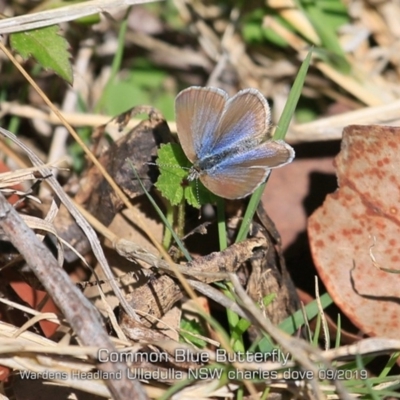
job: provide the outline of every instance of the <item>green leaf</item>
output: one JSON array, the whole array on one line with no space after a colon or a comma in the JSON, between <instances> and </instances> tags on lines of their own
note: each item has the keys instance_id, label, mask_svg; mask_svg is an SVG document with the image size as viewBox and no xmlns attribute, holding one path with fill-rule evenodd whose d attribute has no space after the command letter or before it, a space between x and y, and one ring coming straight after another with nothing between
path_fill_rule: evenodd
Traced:
<instances>
[{"instance_id":1,"label":"green leaf","mask_svg":"<svg viewBox=\"0 0 400 400\"><path fill-rule=\"evenodd\" d=\"M10 41L11 47L25 59L25 60L32 56L43 68L52 70L62 78L72 85L73 81L73 75L70 60L70 54L68 50L69 44L59 33L59 27L55 25L49 27L21 32L10 35Z\"/></svg>"},{"instance_id":2,"label":"green leaf","mask_svg":"<svg viewBox=\"0 0 400 400\"><path fill-rule=\"evenodd\" d=\"M158 158L156 162L160 170L160 174L156 184L162 195L170 201L171 205L177 205L186 200L191 205L196 208L200 208L202 204L212 203L216 202L216 197L205 188L198 179L193 181L188 181L188 176L191 164L185 155L181 147L178 144L171 143L161 146L158 152Z\"/></svg>"},{"instance_id":3,"label":"green leaf","mask_svg":"<svg viewBox=\"0 0 400 400\"><path fill-rule=\"evenodd\" d=\"M194 335L204 335L204 331L200 323L194 320L188 320L182 319L180 326L181 328L180 334L182 338L184 338L196 346L200 348L204 348L207 344L204 340L199 338L195 336ZM187 331L186 332L182 331L183 330ZM195 334L193 335L191 334L191 333Z\"/></svg>"}]
</instances>

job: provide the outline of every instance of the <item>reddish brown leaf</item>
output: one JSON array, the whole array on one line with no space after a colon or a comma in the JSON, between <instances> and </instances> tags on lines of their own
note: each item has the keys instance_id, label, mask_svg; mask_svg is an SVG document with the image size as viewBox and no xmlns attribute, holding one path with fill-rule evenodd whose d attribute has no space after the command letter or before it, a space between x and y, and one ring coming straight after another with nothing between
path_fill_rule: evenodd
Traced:
<instances>
[{"instance_id":1,"label":"reddish brown leaf","mask_svg":"<svg viewBox=\"0 0 400 400\"><path fill-rule=\"evenodd\" d=\"M397 338L400 332L400 153L400 128L376 126L349 126L344 130L341 151L335 160L340 189L327 197L323 205L309 219L308 231L313 258L319 274L332 298L357 327L369 335ZM383 269L395 270L399 273L384 271Z\"/></svg>"}]
</instances>

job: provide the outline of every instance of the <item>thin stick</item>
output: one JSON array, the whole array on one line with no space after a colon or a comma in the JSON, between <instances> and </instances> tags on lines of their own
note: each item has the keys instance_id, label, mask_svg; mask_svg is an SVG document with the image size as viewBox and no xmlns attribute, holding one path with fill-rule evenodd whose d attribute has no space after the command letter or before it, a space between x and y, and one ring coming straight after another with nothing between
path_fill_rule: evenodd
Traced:
<instances>
[{"instance_id":1,"label":"thin stick","mask_svg":"<svg viewBox=\"0 0 400 400\"><path fill-rule=\"evenodd\" d=\"M172 263L172 260L168 254L157 240L144 222L140 214L131 204L129 200L103 166L97 159L83 141L70 124L66 120L61 112L55 107L47 96L19 63L8 49L4 45L0 40L0 48L7 56L37 92L43 100L57 116L71 135L84 151L88 157L99 170L104 177L124 204L132 213L134 217L133 220L136 225L145 233L157 249L164 257L168 261Z\"/></svg>"},{"instance_id":2,"label":"thin stick","mask_svg":"<svg viewBox=\"0 0 400 400\"><path fill-rule=\"evenodd\" d=\"M0 21L0 34L19 32L58 24L64 22L71 21L86 16L93 15L99 13L108 12L121 7L158 1L163 1L161 0L93 0L58 8L20 16L12 18L4 19Z\"/></svg>"},{"instance_id":3,"label":"thin stick","mask_svg":"<svg viewBox=\"0 0 400 400\"><path fill-rule=\"evenodd\" d=\"M56 260L44 243L39 240L34 233L26 224L18 213L7 201L0 192L0 225L8 237L10 241L25 259L30 268L35 274L66 318L84 345L89 346L97 346L114 353L117 351L103 327L98 312L85 296L74 286L65 271L59 267ZM107 362L103 363L97 363L97 367L112 376L119 371L123 372L121 379L106 379L107 386L115 399L125 399L132 398L145 400L147 397L139 382L127 378L126 372L128 367L125 363L117 362Z\"/></svg>"}]
</instances>

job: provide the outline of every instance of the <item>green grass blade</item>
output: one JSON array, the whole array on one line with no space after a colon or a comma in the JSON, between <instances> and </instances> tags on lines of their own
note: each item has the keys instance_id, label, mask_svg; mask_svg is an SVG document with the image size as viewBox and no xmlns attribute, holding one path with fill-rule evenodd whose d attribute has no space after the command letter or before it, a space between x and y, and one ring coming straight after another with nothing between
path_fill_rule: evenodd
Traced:
<instances>
[{"instance_id":1,"label":"green grass blade","mask_svg":"<svg viewBox=\"0 0 400 400\"><path fill-rule=\"evenodd\" d=\"M304 83L311 60L312 50L310 50L307 56L303 62L300 68L290 92L282 114L273 138L275 140L282 140L284 139L289 126L291 120L296 108L299 99L301 94Z\"/></svg>"},{"instance_id":2,"label":"green grass blade","mask_svg":"<svg viewBox=\"0 0 400 400\"><path fill-rule=\"evenodd\" d=\"M285 106L273 138L276 140L284 139L301 94L306 76L311 61L312 49L303 62L296 77L295 81L290 92ZM242 222L236 241L237 242L243 241L247 236L250 224L256 211L266 185L266 181L255 191L251 197Z\"/></svg>"},{"instance_id":3,"label":"green grass blade","mask_svg":"<svg viewBox=\"0 0 400 400\"><path fill-rule=\"evenodd\" d=\"M129 7L124 18L121 23L119 32L118 37L118 45L112 63L110 75L108 80L103 91L103 93L96 106L95 109L97 111L101 110L104 104L109 93L109 89L115 80L117 75L120 70L122 63L125 45L125 38L128 27L128 17L130 9Z\"/></svg>"},{"instance_id":4,"label":"green grass blade","mask_svg":"<svg viewBox=\"0 0 400 400\"><path fill-rule=\"evenodd\" d=\"M294 334L304 323L303 310L300 309L290 316L283 321L279 326L280 329L290 335ZM266 352L271 351L274 347L268 337L263 337L258 343L254 343L252 347L253 351L258 346L261 352ZM307 319L310 320L317 316L319 312L317 301L318 300L314 300L305 307ZM324 293L320 298L320 302L323 309L325 309L334 302L328 293Z\"/></svg>"},{"instance_id":5,"label":"green grass blade","mask_svg":"<svg viewBox=\"0 0 400 400\"><path fill-rule=\"evenodd\" d=\"M392 354L386 365L383 369L379 375L380 378L384 377L388 377L387 376L397 361L400 356L400 352L396 352Z\"/></svg>"},{"instance_id":6,"label":"green grass blade","mask_svg":"<svg viewBox=\"0 0 400 400\"><path fill-rule=\"evenodd\" d=\"M260 201L266 185L266 182L262 184L256 190L251 197L245 213L236 239L236 243L240 242L246 239L250 225L253 219L253 217L257 209L258 205Z\"/></svg>"},{"instance_id":7,"label":"green grass blade","mask_svg":"<svg viewBox=\"0 0 400 400\"><path fill-rule=\"evenodd\" d=\"M151 203L164 224L170 232L174 239L177 245L182 252L185 257L188 261L191 261L192 259L189 253L180 239L176 234L169 222L167 218L165 216L152 197L145 188L139 176L138 175L136 170L130 160L127 160L130 164L133 171L142 189L148 198Z\"/></svg>"},{"instance_id":8,"label":"green grass blade","mask_svg":"<svg viewBox=\"0 0 400 400\"><path fill-rule=\"evenodd\" d=\"M217 202L217 215L218 227L219 245L220 251L225 250L228 246L226 231L225 207L225 203L224 199L218 197Z\"/></svg>"},{"instance_id":9,"label":"green grass blade","mask_svg":"<svg viewBox=\"0 0 400 400\"><path fill-rule=\"evenodd\" d=\"M364 381L368 391L368 393L370 396L372 400L380 400L380 396L378 396L377 392L374 390L371 381L368 379L367 379ZM360 354L356 354L356 364L358 369L361 370L365 369L365 365L364 364L362 358Z\"/></svg>"},{"instance_id":10,"label":"green grass blade","mask_svg":"<svg viewBox=\"0 0 400 400\"><path fill-rule=\"evenodd\" d=\"M339 41L337 31L331 22L331 13L327 13L328 10L325 10L321 2L311 1L304 1L301 3L305 15L313 26L317 33L321 42L322 46L318 49L318 53L321 54L321 58L324 59L342 72L347 74L351 71L351 67Z\"/></svg>"}]
</instances>

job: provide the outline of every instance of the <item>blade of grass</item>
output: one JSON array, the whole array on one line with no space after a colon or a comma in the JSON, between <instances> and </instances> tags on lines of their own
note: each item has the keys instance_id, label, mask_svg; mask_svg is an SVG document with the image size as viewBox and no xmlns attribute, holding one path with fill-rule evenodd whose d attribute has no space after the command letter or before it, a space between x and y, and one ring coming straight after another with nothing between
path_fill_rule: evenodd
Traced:
<instances>
[{"instance_id":1,"label":"blade of grass","mask_svg":"<svg viewBox=\"0 0 400 400\"><path fill-rule=\"evenodd\" d=\"M155 202L152 197L145 188L134 166L129 159L127 161L129 162L134 173L143 191L146 195L151 203L158 214L162 221L170 232L179 248L182 252L185 257L190 262L192 259L189 253L182 242L173 229L168 220L164 215L162 211Z\"/></svg>"},{"instance_id":2,"label":"blade of grass","mask_svg":"<svg viewBox=\"0 0 400 400\"><path fill-rule=\"evenodd\" d=\"M318 347L318 344L321 331L322 321L321 315L322 314L318 313L315 327L314 332L312 343L315 347Z\"/></svg>"},{"instance_id":3,"label":"blade of grass","mask_svg":"<svg viewBox=\"0 0 400 400\"><path fill-rule=\"evenodd\" d=\"M275 140L282 140L284 139L299 99L301 94L304 83L308 70L311 60L312 52L312 48L307 55L300 68L292 87L290 92L282 114L273 138Z\"/></svg>"},{"instance_id":4,"label":"blade of grass","mask_svg":"<svg viewBox=\"0 0 400 400\"><path fill-rule=\"evenodd\" d=\"M304 83L311 60L312 51L311 49L303 62L300 68L290 92L273 138L275 140L282 140L284 139L301 94ZM246 211L235 242L243 241L247 236L249 227L261 198L266 185L266 181L253 193Z\"/></svg>"},{"instance_id":5,"label":"blade of grass","mask_svg":"<svg viewBox=\"0 0 400 400\"><path fill-rule=\"evenodd\" d=\"M397 361L400 356L400 352L396 352L392 354L386 365L383 369L379 375L380 379L382 377L387 377L387 376Z\"/></svg>"},{"instance_id":6,"label":"blade of grass","mask_svg":"<svg viewBox=\"0 0 400 400\"><path fill-rule=\"evenodd\" d=\"M265 188L267 181L262 184L256 190L251 197L248 205L241 225L236 239L236 243L240 242L246 239L249 229L251 223L253 219L255 213L259 204Z\"/></svg>"},{"instance_id":7,"label":"blade of grass","mask_svg":"<svg viewBox=\"0 0 400 400\"><path fill-rule=\"evenodd\" d=\"M219 245L220 251L225 250L228 246L226 234L225 208L225 203L224 199L220 198L218 198L217 203L217 215L218 227Z\"/></svg>"},{"instance_id":8,"label":"blade of grass","mask_svg":"<svg viewBox=\"0 0 400 400\"><path fill-rule=\"evenodd\" d=\"M300 309L290 316L283 321L278 327L289 335L291 335L297 331L304 323L303 311ZM250 351L254 351L258 347L261 352L267 352L272 350L274 346L273 346L268 338L264 336L258 343L256 342L252 344ZM310 320L317 316L319 312L318 305L316 299L305 307L307 319ZM324 309L333 303L333 301L328 293L324 293L320 298L320 303Z\"/></svg>"},{"instance_id":9,"label":"blade of grass","mask_svg":"<svg viewBox=\"0 0 400 400\"><path fill-rule=\"evenodd\" d=\"M124 51L125 45L125 38L128 26L128 16L132 7L128 7L124 18L121 23L120 28L118 35L118 46L112 61L111 70L109 78L106 84L101 97L96 105L95 110L97 112L101 110L108 95L108 91L109 87L113 84L115 80L117 75L121 68Z\"/></svg>"},{"instance_id":10,"label":"blade of grass","mask_svg":"<svg viewBox=\"0 0 400 400\"><path fill-rule=\"evenodd\" d=\"M170 202L166 202L166 217L171 227L172 227L174 216L174 211L173 207L168 203ZM172 238L171 230L170 229L166 229L164 233L163 241L163 245L166 250L170 247Z\"/></svg>"},{"instance_id":11,"label":"blade of grass","mask_svg":"<svg viewBox=\"0 0 400 400\"><path fill-rule=\"evenodd\" d=\"M175 394L186 387L194 383L195 383L196 379L191 377L180 381L179 381L167 390L166 390L162 396L158 397L159 400L167 400L173 398L174 393Z\"/></svg>"},{"instance_id":12,"label":"blade of grass","mask_svg":"<svg viewBox=\"0 0 400 400\"><path fill-rule=\"evenodd\" d=\"M380 400L380 396L378 396L377 392L374 390L372 384L369 379L366 379L365 382L366 388L367 386L368 393L371 397L371 399L376 400ZM365 369L365 366L363 362L362 358L360 354L356 354L356 364L358 369L361 370Z\"/></svg>"},{"instance_id":13,"label":"blade of grass","mask_svg":"<svg viewBox=\"0 0 400 400\"><path fill-rule=\"evenodd\" d=\"M317 51L321 56L325 55L325 59L336 68L339 68L342 73L348 74L352 68L346 58L346 56L339 41L337 32L332 25L329 19L330 15L325 11L321 5L321 2L309 1L304 2L297 1L297 3L303 10L304 14L309 20L318 34L322 44L322 48L318 49Z\"/></svg>"}]
</instances>

